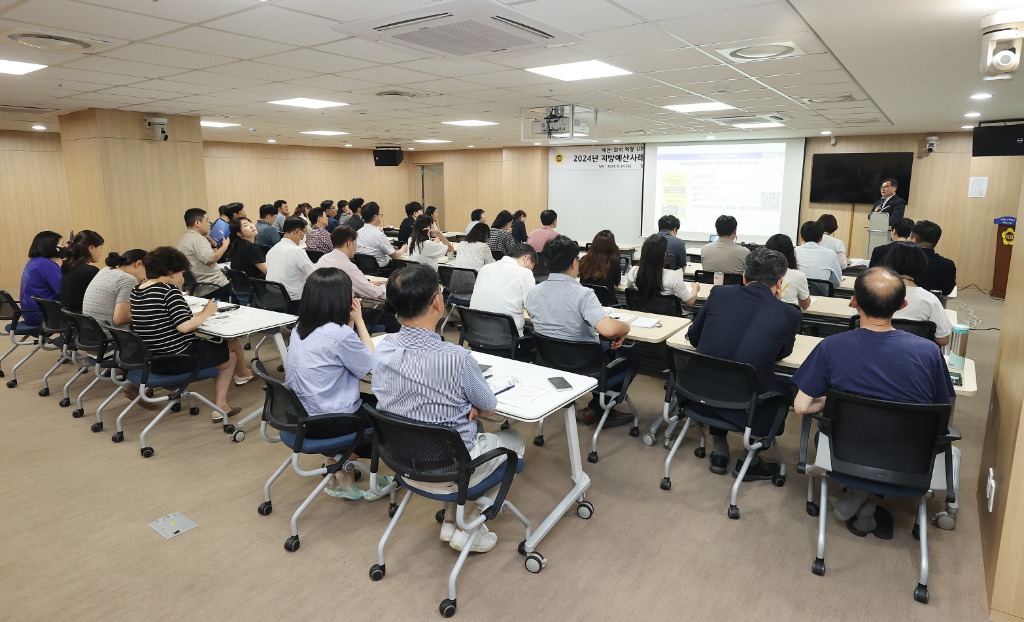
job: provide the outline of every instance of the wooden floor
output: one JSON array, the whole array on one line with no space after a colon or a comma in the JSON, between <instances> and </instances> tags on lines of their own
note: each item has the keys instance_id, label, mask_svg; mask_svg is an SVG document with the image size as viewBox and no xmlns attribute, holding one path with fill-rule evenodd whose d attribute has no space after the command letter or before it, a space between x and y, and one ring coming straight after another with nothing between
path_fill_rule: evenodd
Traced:
<instances>
[{"instance_id":1,"label":"wooden floor","mask_svg":"<svg viewBox=\"0 0 1024 622\"><path fill-rule=\"evenodd\" d=\"M17 389L0 388L4 426L0 444L4 494L0 522L0 620L292 620L344 618L398 620L436 620L455 552L438 540L433 502L415 498L387 549L387 578L375 584L367 576L387 521L387 504L337 500L321 495L300 520L301 548L296 554L284 551L291 512L316 483L287 472L274 487L274 513L266 518L257 514L265 480L288 454L282 446L264 443L253 425L243 443L232 443L204 410L197 418L181 414L163 421L150 435L155 457L140 458L137 439L147 417L128 418L125 443L112 444L113 415L101 434L88 431L97 398L87 401L88 417L76 420L56 403L70 368L59 370L49 398L39 398L40 376L55 358L45 353L24 367ZM587 522L570 512L539 547L549 564L538 576L527 573L515 548L523 535L510 515L491 523L500 540L492 553L472 556L461 575L458 618L465 620L757 619L786 620L986 620L987 610L975 492L998 330L971 334L969 354L978 361L979 395L958 400L955 421L963 432L962 508L955 532L931 529L931 604L921 605L911 599L918 572L918 547L910 535L914 512L909 501L885 501L895 516L896 534L892 541L854 537L835 518L828 518L827 575L811 575L817 524L803 510L807 478L792 471L784 489L761 481L741 488L741 521L725 518L731 477L714 475L692 455L694 440L688 439L674 461L672 491L659 490L665 448L645 447L622 427L602 434L600 463L583 465L594 481L589 497L596 510ZM569 486L564 428L559 418L552 418L543 448L527 447L527 468L517 479L509 497L534 521L544 515ZM662 379L642 375L631 390L645 429L661 411ZM199 523L196 530L166 541L147 523L177 510ZM1002 305L972 290L960 296L989 327L999 326ZM263 392L254 384L232 392L231 402L250 411L261 403ZM794 417L782 442L791 466L796 460L799 425ZM589 444L588 428L581 427L581 443ZM212 392L209 380L197 386ZM528 439L534 430L520 425Z\"/></svg>"}]
</instances>

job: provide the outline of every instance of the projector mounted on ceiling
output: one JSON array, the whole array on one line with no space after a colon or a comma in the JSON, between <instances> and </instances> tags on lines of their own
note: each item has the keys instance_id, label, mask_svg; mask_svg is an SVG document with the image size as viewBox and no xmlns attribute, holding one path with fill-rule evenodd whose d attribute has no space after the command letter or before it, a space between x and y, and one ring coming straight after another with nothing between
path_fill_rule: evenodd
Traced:
<instances>
[{"instance_id":1,"label":"projector mounted on ceiling","mask_svg":"<svg viewBox=\"0 0 1024 622\"><path fill-rule=\"evenodd\" d=\"M471 57L499 52L562 45L583 41L579 36L538 22L511 8L493 0L449 0L428 4L417 9L375 18L337 24L332 27L336 32L368 40L386 42L433 54L454 57Z\"/></svg>"},{"instance_id":2,"label":"projector mounted on ceiling","mask_svg":"<svg viewBox=\"0 0 1024 622\"><path fill-rule=\"evenodd\" d=\"M521 141L544 142L548 144L567 144L592 143L597 141L597 109L578 105L559 105L537 108L530 108L521 110Z\"/></svg>"}]
</instances>

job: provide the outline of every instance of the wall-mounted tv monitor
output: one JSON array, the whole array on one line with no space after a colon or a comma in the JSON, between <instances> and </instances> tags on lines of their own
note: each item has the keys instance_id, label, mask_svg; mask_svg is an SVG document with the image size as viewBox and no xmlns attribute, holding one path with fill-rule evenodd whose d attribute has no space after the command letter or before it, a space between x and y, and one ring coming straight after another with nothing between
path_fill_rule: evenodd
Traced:
<instances>
[{"instance_id":1,"label":"wall-mounted tv monitor","mask_svg":"<svg viewBox=\"0 0 1024 622\"><path fill-rule=\"evenodd\" d=\"M894 177L898 183L897 194L909 203L909 193L914 152L886 152L874 153L814 154L812 162L810 203L852 203L871 204L880 198L880 187L883 180Z\"/></svg>"}]
</instances>

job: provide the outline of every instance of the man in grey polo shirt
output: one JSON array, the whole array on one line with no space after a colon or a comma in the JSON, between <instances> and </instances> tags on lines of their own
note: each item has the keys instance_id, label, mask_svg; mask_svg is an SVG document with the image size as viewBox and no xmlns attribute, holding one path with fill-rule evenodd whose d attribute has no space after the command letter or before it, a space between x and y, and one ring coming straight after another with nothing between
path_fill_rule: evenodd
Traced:
<instances>
[{"instance_id":1,"label":"man in grey polo shirt","mask_svg":"<svg viewBox=\"0 0 1024 622\"><path fill-rule=\"evenodd\" d=\"M627 359L624 381L635 376L639 362L619 350L629 331L629 325L610 316L608 311L600 304L593 290L583 287L577 280L579 268L579 248L577 243L565 235L558 235L546 243L542 254L551 273L547 280L533 287L527 295L525 305L533 323L534 333L557 339L582 342L600 342L603 337L608 345L609 358L623 357ZM579 418L587 425L596 424L603 413L596 393L587 408L580 411ZM605 423L604 428L620 426L632 422L632 415L612 410Z\"/></svg>"},{"instance_id":2,"label":"man in grey polo shirt","mask_svg":"<svg viewBox=\"0 0 1024 622\"><path fill-rule=\"evenodd\" d=\"M684 241L677 236L680 225L679 219L673 215L667 215L660 218L658 222L659 230L658 235L666 238L667 244L667 249L666 268L672 270L677 270L685 268L687 263L686 245Z\"/></svg>"},{"instance_id":3,"label":"man in grey polo shirt","mask_svg":"<svg viewBox=\"0 0 1024 622\"><path fill-rule=\"evenodd\" d=\"M841 283L842 272L837 254L832 250L819 244L824 236L824 226L818 221L807 221L800 227L800 234L805 243L794 249L798 269L805 274L807 278L829 281L836 287ZM812 287L810 292L814 295L824 295L824 292L818 291Z\"/></svg>"},{"instance_id":4,"label":"man in grey polo shirt","mask_svg":"<svg viewBox=\"0 0 1024 622\"><path fill-rule=\"evenodd\" d=\"M737 221L733 216L723 215L716 220L715 225L718 239L705 245L701 249L701 262L703 271L719 272L742 275L744 271L744 262L750 251L735 242L737 231Z\"/></svg>"},{"instance_id":5,"label":"man in grey polo shirt","mask_svg":"<svg viewBox=\"0 0 1024 622\"><path fill-rule=\"evenodd\" d=\"M209 236L211 229L211 223L203 209L191 208L184 213L184 219L187 229L178 242L177 249L183 253L189 261L191 273L198 283L195 294L197 296L228 301L232 293L228 279L217 264L230 245L222 244L216 249L216 244Z\"/></svg>"}]
</instances>

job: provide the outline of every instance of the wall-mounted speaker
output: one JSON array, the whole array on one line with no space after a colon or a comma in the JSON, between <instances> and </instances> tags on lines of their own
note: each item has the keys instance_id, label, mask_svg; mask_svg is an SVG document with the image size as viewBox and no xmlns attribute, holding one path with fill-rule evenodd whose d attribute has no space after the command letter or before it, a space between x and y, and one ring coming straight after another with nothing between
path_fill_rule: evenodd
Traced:
<instances>
[{"instance_id":1,"label":"wall-mounted speaker","mask_svg":"<svg viewBox=\"0 0 1024 622\"><path fill-rule=\"evenodd\" d=\"M378 147L373 150L374 166L398 166L403 162L404 155L400 147Z\"/></svg>"},{"instance_id":2,"label":"wall-mounted speaker","mask_svg":"<svg viewBox=\"0 0 1024 622\"><path fill-rule=\"evenodd\" d=\"M1013 125L985 125L974 128L972 154L975 157L990 156L1024 156L1024 123Z\"/></svg>"}]
</instances>

